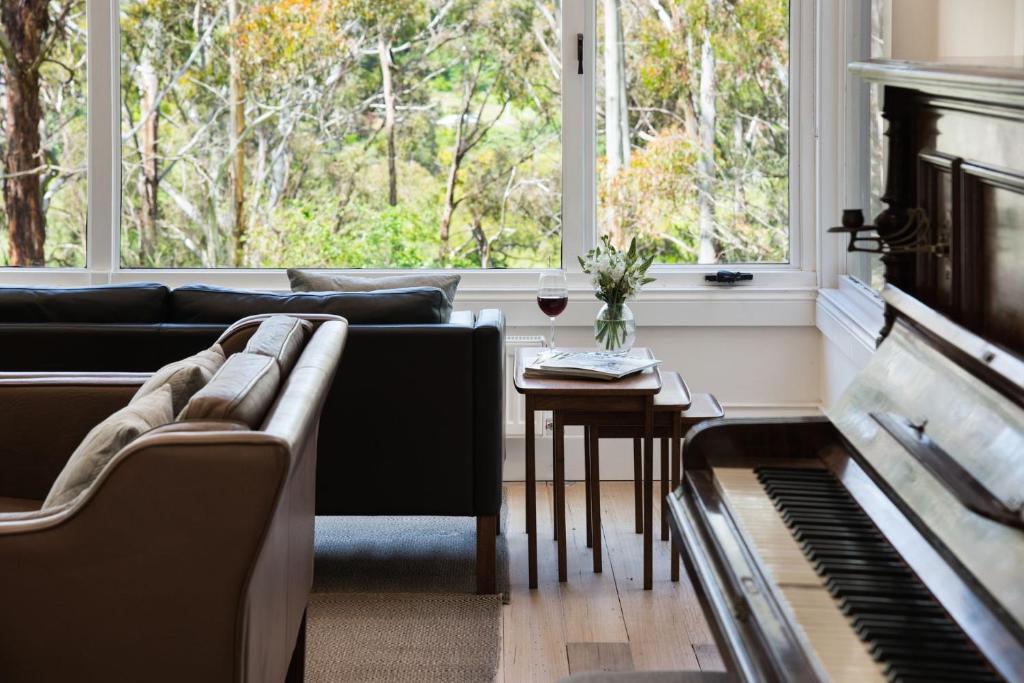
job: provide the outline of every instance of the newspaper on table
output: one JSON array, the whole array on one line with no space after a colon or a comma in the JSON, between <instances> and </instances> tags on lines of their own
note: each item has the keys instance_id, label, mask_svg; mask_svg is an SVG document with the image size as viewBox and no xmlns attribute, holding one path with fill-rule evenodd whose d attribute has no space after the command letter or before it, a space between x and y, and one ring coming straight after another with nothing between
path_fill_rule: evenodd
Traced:
<instances>
[{"instance_id":1,"label":"newspaper on table","mask_svg":"<svg viewBox=\"0 0 1024 683\"><path fill-rule=\"evenodd\" d=\"M656 367L660 364L661 360L600 352L556 352L552 354L543 354L524 369L524 376L535 378L578 378L607 380L615 380Z\"/></svg>"}]
</instances>

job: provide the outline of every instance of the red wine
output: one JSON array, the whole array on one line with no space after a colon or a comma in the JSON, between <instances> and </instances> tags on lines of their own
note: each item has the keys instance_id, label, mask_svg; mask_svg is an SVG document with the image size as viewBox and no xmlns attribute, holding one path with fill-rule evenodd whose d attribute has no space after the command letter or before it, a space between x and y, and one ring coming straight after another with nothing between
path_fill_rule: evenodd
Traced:
<instances>
[{"instance_id":1,"label":"red wine","mask_svg":"<svg viewBox=\"0 0 1024 683\"><path fill-rule=\"evenodd\" d=\"M567 306L569 296L565 296L538 296L537 299L538 304L543 313L549 317L555 317L562 313Z\"/></svg>"}]
</instances>

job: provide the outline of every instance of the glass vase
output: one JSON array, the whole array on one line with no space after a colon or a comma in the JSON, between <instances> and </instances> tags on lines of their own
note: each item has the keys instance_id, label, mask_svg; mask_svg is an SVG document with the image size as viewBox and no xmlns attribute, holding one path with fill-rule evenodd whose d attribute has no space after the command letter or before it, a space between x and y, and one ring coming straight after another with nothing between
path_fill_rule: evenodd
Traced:
<instances>
[{"instance_id":1,"label":"glass vase","mask_svg":"<svg viewBox=\"0 0 1024 683\"><path fill-rule=\"evenodd\" d=\"M617 304L605 304L598 313L594 324L595 340L599 351L623 355L629 352L635 343L636 331L636 324L633 312L624 302Z\"/></svg>"}]
</instances>

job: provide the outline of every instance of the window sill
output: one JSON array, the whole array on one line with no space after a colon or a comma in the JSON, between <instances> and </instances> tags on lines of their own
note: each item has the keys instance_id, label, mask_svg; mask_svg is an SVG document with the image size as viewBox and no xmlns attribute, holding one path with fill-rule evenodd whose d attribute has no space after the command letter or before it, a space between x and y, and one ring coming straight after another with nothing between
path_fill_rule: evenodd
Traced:
<instances>
[{"instance_id":1,"label":"window sill","mask_svg":"<svg viewBox=\"0 0 1024 683\"><path fill-rule=\"evenodd\" d=\"M742 270L755 273L754 283L726 286L704 284L704 275L718 270L714 268L657 268L651 272L658 279L630 304L642 325L660 327L695 326L751 327L768 326L813 326L815 322L815 300L818 294L815 272L760 266L741 266ZM271 290L288 290L288 282L284 270L118 270L110 273L80 269L0 269L0 285L66 287L153 281L172 287L198 283L214 286ZM464 309L501 308L511 327L544 327L548 322L536 306L537 271L460 271L462 279L455 307ZM588 275L569 272L570 306L558 319L561 326L591 326L600 304L593 296ZM358 271L363 274L385 271Z\"/></svg>"},{"instance_id":2,"label":"window sill","mask_svg":"<svg viewBox=\"0 0 1024 683\"><path fill-rule=\"evenodd\" d=\"M866 363L874 352L878 335L884 324L884 304L877 294L858 281L850 277L842 277L838 289L824 289L819 292L816 304L816 325L826 338L840 348L846 356L859 365Z\"/></svg>"}]
</instances>

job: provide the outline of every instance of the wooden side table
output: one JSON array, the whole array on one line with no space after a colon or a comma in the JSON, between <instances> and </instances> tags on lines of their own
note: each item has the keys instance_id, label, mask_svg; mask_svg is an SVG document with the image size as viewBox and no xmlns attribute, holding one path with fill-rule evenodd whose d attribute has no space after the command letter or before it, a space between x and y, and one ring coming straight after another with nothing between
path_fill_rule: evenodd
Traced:
<instances>
[{"instance_id":1,"label":"wooden side table","mask_svg":"<svg viewBox=\"0 0 1024 683\"><path fill-rule=\"evenodd\" d=\"M514 378L517 391L525 397L526 476L527 480L526 513L528 540L529 588L537 588L536 472L534 414L538 410L551 410L554 416L553 453L555 496L555 525L558 548L559 582L567 581L566 550L564 452L564 427L570 424L593 426L604 424L643 423L644 463L649 471L653 464L654 397L662 388L660 373L655 369L613 382L593 380L526 378L523 370L535 360L542 349L528 348L517 351ZM644 587L649 590L652 585L652 532L647 532L644 544ZM652 486L648 480L644 509L645 529L653 530ZM654 358L647 348L635 348L630 352L633 356Z\"/></svg>"},{"instance_id":2,"label":"wooden side table","mask_svg":"<svg viewBox=\"0 0 1024 683\"><path fill-rule=\"evenodd\" d=\"M667 497L669 482L669 443L672 451L673 482L678 476L682 430L682 415L691 405L690 391L677 372L662 372L663 388L654 398L654 437L661 440L661 496ZM600 458L599 443L601 438L633 438L636 444L644 436L642 423L636 421L631 424L598 425L586 428L586 460L587 512L587 537L592 543L594 573L600 573L602 569L600 490ZM653 467L637 468L636 458L633 464L638 507L643 503L646 509L647 497L653 493ZM662 516L662 540L668 540L668 521ZM648 540L645 536L654 532L644 523L645 547ZM644 493L640 491L641 483Z\"/></svg>"}]
</instances>

